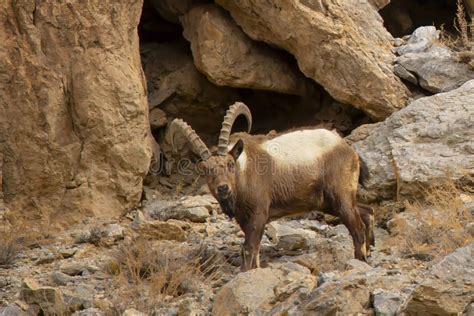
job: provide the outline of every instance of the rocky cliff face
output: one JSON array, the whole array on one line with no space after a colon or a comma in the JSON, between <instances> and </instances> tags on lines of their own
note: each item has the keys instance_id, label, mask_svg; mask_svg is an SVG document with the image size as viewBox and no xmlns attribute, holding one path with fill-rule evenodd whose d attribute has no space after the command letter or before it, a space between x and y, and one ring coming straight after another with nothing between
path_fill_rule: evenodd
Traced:
<instances>
[{"instance_id":1,"label":"rocky cliff face","mask_svg":"<svg viewBox=\"0 0 474 316\"><path fill-rule=\"evenodd\" d=\"M275 45L293 53L302 72L323 86L336 100L359 108L376 120L383 119L406 104L408 90L393 73L391 65L394 57L391 51L391 36L384 28L377 10L367 1L280 1L272 2L250 1L233 1L219 0L218 3L231 12L232 16L248 35L254 39Z\"/></svg>"},{"instance_id":2,"label":"rocky cliff face","mask_svg":"<svg viewBox=\"0 0 474 316\"><path fill-rule=\"evenodd\" d=\"M11 210L29 215L50 214L57 220L68 221L86 214L101 217L117 217L137 203L141 195L142 178L147 171L151 153L149 144L145 80L140 62L137 31L142 5L141 1L109 1L69 4L50 1L38 3L27 1L5 1L1 3L0 30L1 47L0 92L0 144L3 155L3 178L2 187L5 202Z\"/></svg>"}]
</instances>

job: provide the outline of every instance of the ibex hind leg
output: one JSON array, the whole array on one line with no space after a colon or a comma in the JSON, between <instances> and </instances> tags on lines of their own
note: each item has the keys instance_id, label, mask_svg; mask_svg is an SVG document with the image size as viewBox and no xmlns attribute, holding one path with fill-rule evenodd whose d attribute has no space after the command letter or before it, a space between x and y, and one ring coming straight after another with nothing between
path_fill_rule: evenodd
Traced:
<instances>
[{"instance_id":1,"label":"ibex hind leg","mask_svg":"<svg viewBox=\"0 0 474 316\"><path fill-rule=\"evenodd\" d=\"M358 205L358 209L361 217L366 227L365 226L365 230L367 246L367 252L369 256L370 254L370 246L376 247L375 246L375 239L374 232L375 220L374 211L372 207L371 206L360 203Z\"/></svg>"}]
</instances>

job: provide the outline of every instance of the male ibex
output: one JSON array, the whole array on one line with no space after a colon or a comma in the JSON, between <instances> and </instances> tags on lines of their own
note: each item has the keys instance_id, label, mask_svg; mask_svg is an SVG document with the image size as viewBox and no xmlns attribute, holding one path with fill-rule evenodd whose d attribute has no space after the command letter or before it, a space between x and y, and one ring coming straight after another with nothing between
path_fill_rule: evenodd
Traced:
<instances>
[{"instance_id":1,"label":"male ibex","mask_svg":"<svg viewBox=\"0 0 474 316\"><path fill-rule=\"evenodd\" d=\"M365 260L369 250L369 246L374 244L373 226L374 220L372 207L356 203L359 174L359 159L356 153L337 133L324 129L302 129L280 134L258 135L250 135L246 133L236 133L231 136L235 143L229 146L231 129L236 118L240 115L246 116L250 132L252 120L250 111L245 104L238 102L231 106L225 116L219 138L217 153L213 155L192 128L182 120L176 118L170 125L171 141L177 133L183 133L192 146L194 152L201 157L210 191L219 203L224 213L235 218L246 236L242 251L242 270L259 267L259 253L261 239L267 222L280 217L318 210L340 217L352 236L354 247L355 258Z\"/></svg>"}]
</instances>

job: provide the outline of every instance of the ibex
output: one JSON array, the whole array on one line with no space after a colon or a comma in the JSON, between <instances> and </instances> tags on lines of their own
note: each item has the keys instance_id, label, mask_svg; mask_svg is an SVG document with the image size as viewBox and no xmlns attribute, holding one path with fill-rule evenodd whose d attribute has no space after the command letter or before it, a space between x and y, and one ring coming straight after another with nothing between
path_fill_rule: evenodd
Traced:
<instances>
[{"instance_id":1,"label":"ibex","mask_svg":"<svg viewBox=\"0 0 474 316\"><path fill-rule=\"evenodd\" d=\"M180 119L175 119L170 125L170 134L172 142L177 133L182 133L192 146L194 152L200 156L210 191L219 203L223 212L231 218L235 217L245 235L242 251L242 271L260 266L259 257L260 244L266 223L280 217L318 210L339 217L348 229L353 240L355 258L365 260L374 241L374 214L371 207L356 203L359 175L359 158L355 151L335 132L324 129L301 129L279 134L273 133L266 135L252 135L245 133L237 133L230 135L234 122L239 115L245 115L250 133L252 118L249 108L244 104L237 101L227 112L223 121L218 142L217 153L213 154L190 126Z\"/></svg>"}]
</instances>

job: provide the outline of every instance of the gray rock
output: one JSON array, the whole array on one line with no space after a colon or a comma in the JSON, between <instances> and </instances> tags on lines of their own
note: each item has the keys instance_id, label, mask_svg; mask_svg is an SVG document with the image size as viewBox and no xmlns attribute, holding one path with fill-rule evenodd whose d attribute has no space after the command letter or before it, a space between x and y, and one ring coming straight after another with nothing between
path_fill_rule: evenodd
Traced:
<instances>
[{"instance_id":1,"label":"gray rock","mask_svg":"<svg viewBox=\"0 0 474 316\"><path fill-rule=\"evenodd\" d=\"M61 285L64 286L70 283L74 282L75 278L67 274L63 273L59 271L53 271L50 276L52 281L57 285Z\"/></svg>"},{"instance_id":2,"label":"gray rock","mask_svg":"<svg viewBox=\"0 0 474 316\"><path fill-rule=\"evenodd\" d=\"M12 304L4 307L0 307L0 316L21 316L25 315L24 311L16 305Z\"/></svg>"},{"instance_id":3,"label":"gray rock","mask_svg":"<svg viewBox=\"0 0 474 316\"><path fill-rule=\"evenodd\" d=\"M177 201L173 201L159 200L153 201L145 207L146 212L156 219L165 220L171 219L186 220L202 223L206 221L210 214L216 206L214 202L207 197L198 195L199 196L186 196Z\"/></svg>"},{"instance_id":4,"label":"gray rock","mask_svg":"<svg viewBox=\"0 0 474 316\"><path fill-rule=\"evenodd\" d=\"M411 315L421 314L444 315L454 315L462 312L472 300L474 292L474 242L469 245L459 249L448 255L442 260L431 268L421 283L412 292L408 300L401 309L401 311Z\"/></svg>"},{"instance_id":5,"label":"gray rock","mask_svg":"<svg viewBox=\"0 0 474 316\"><path fill-rule=\"evenodd\" d=\"M414 84L418 84L418 80L416 76L414 75L401 65L400 64L396 64L394 67L394 73L401 78L406 80Z\"/></svg>"},{"instance_id":6,"label":"gray rock","mask_svg":"<svg viewBox=\"0 0 474 316\"><path fill-rule=\"evenodd\" d=\"M279 222L275 221L268 224L266 228L266 233L271 240L275 243L277 247L286 250L290 250L303 249L308 248L316 237L317 233L313 231L301 228L294 228L284 222Z\"/></svg>"},{"instance_id":7,"label":"gray rock","mask_svg":"<svg viewBox=\"0 0 474 316\"><path fill-rule=\"evenodd\" d=\"M474 302L472 303L470 303L466 308L463 315L470 316L474 316Z\"/></svg>"},{"instance_id":8,"label":"gray rock","mask_svg":"<svg viewBox=\"0 0 474 316\"><path fill-rule=\"evenodd\" d=\"M73 316L105 316L106 314L106 313L97 308L88 308L83 310L74 312L72 315Z\"/></svg>"},{"instance_id":9,"label":"gray rock","mask_svg":"<svg viewBox=\"0 0 474 316\"><path fill-rule=\"evenodd\" d=\"M418 53L423 52L430 48L433 44L433 43L439 39L440 32L433 26L424 26L418 28L414 31L405 45L401 45L395 50L399 55L403 55L409 53Z\"/></svg>"},{"instance_id":10,"label":"gray rock","mask_svg":"<svg viewBox=\"0 0 474 316\"><path fill-rule=\"evenodd\" d=\"M418 77L419 85L424 89L433 93L445 92L457 88L467 81L474 78L474 73L467 64L461 63L451 54L447 48L435 46L425 53L407 54L397 58L397 64Z\"/></svg>"},{"instance_id":11,"label":"gray rock","mask_svg":"<svg viewBox=\"0 0 474 316\"><path fill-rule=\"evenodd\" d=\"M470 235L474 237L474 222L471 222L467 224L465 229Z\"/></svg>"},{"instance_id":12,"label":"gray rock","mask_svg":"<svg viewBox=\"0 0 474 316\"><path fill-rule=\"evenodd\" d=\"M377 289L382 289L386 291L393 291L407 286L411 283L412 279L405 275L391 275L385 269L379 268L375 268L368 271L354 269L343 273L333 275L328 273L321 275L320 279L319 286L305 299L295 306L287 310L288 313L296 315L305 314L330 315L338 314L343 315L370 314L371 300L371 292ZM324 275L324 280L321 279Z\"/></svg>"},{"instance_id":13,"label":"gray rock","mask_svg":"<svg viewBox=\"0 0 474 316\"><path fill-rule=\"evenodd\" d=\"M401 294L397 291L385 291L381 289L377 289L372 292L374 300L373 306L374 304L374 310L376 315L387 316L396 315L402 301Z\"/></svg>"},{"instance_id":14,"label":"gray rock","mask_svg":"<svg viewBox=\"0 0 474 316\"><path fill-rule=\"evenodd\" d=\"M406 42L403 39L399 38L394 38L394 39L393 43L395 47L398 47L404 44Z\"/></svg>"},{"instance_id":15,"label":"gray rock","mask_svg":"<svg viewBox=\"0 0 474 316\"><path fill-rule=\"evenodd\" d=\"M353 258L353 249L351 237L349 236L330 238L318 236L310 242L313 244L314 252L307 253L297 256L285 256L280 259L282 261L291 261L310 269L314 275L318 275L320 273L335 270L344 270L347 261Z\"/></svg>"},{"instance_id":16,"label":"gray rock","mask_svg":"<svg viewBox=\"0 0 474 316\"><path fill-rule=\"evenodd\" d=\"M427 26L416 29L406 44L399 47L396 50L400 56L397 58L394 70L397 75L402 78L416 84L418 82L421 87L433 93L449 91L458 87L469 80L474 79L474 73L467 64L459 62L451 50L439 42L439 33L434 26Z\"/></svg>"},{"instance_id":17,"label":"gray rock","mask_svg":"<svg viewBox=\"0 0 474 316\"><path fill-rule=\"evenodd\" d=\"M353 145L368 168L369 176L365 183L366 189L360 192L370 200L393 197L396 193L398 184L399 193L415 196L419 191L419 184L431 184L439 179L445 179L447 175L454 180L462 178L468 173L474 173L474 157L472 149L474 142L474 80L471 80L458 89L445 93L419 99L413 102L405 108L389 117L385 122L377 125L369 132L359 133L359 129L368 129L363 126L355 130L347 139L358 139Z\"/></svg>"}]
</instances>

